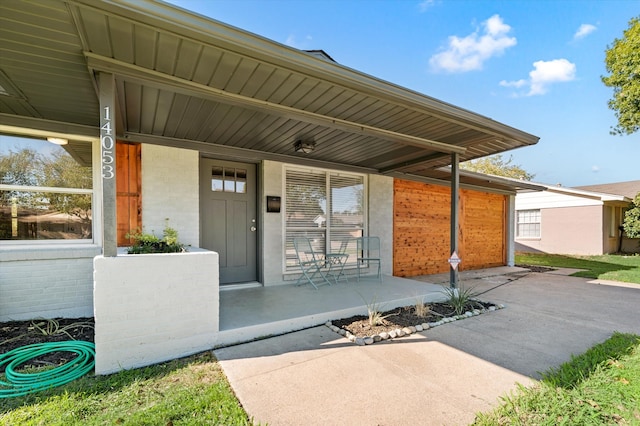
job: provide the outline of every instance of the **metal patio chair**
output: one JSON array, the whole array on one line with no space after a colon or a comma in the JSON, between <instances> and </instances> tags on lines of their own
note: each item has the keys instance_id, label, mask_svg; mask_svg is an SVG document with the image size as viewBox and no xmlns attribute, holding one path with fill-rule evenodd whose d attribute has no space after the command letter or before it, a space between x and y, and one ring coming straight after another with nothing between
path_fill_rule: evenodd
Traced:
<instances>
[{"instance_id":1,"label":"metal patio chair","mask_svg":"<svg viewBox=\"0 0 640 426\"><path fill-rule=\"evenodd\" d=\"M331 284L323 270L327 263L327 260L319 256L313 249L310 239L303 237L298 237L293 240L295 251L302 274L297 280L296 285L301 285L304 278L306 279L316 290L321 283L314 282L314 278L318 275L322 282L331 285Z\"/></svg>"},{"instance_id":2,"label":"metal patio chair","mask_svg":"<svg viewBox=\"0 0 640 426\"><path fill-rule=\"evenodd\" d=\"M348 260L349 256L346 252L349 243L349 239L342 239L339 250L336 252L327 253L325 256L326 264L328 267L327 275L334 278L337 284L339 280L343 277L348 282L348 278L344 271L345 266Z\"/></svg>"},{"instance_id":3,"label":"metal patio chair","mask_svg":"<svg viewBox=\"0 0 640 426\"><path fill-rule=\"evenodd\" d=\"M362 269L368 269L377 263L377 278L382 282L383 280L381 272L381 249L379 237L361 237L357 239L357 272L358 282L360 279Z\"/></svg>"}]
</instances>

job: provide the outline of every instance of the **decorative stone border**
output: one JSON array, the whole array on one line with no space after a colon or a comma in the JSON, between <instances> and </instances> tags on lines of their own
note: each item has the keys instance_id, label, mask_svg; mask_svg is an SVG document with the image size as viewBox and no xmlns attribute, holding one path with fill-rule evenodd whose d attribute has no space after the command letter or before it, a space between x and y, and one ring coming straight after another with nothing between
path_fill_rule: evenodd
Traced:
<instances>
[{"instance_id":1,"label":"decorative stone border","mask_svg":"<svg viewBox=\"0 0 640 426\"><path fill-rule=\"evenodd\" d=\"M328 328L349 340L359 346L370 345L377 342L406 336L448 323L480 315L481 314L505 308L505 304L498 304L482 309L475 309L472 311L468 311L463 314L451 317L446 317L439 321L419 324L412 326L401 328L367 337L357 337L350 332L342 328L336 326L329 320L325 324Z\"/></svg>"}]
</instances>

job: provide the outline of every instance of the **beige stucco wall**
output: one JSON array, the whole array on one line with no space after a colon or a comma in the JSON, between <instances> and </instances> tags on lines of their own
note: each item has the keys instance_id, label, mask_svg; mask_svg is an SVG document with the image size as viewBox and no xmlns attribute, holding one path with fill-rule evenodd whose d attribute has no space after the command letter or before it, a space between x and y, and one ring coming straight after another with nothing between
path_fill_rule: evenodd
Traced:
<instances>
[{"instance_id":1,"label":"beige stucco wall","mask_svg":"<svg viewBox=\"0 0 640 426\"><path fill-rule=\"evenodd\" d=\"M603 232L603 206L590 206L541 209L541 237L537 239L516 238L516 251L538 251L547 253L566 254L593 255L603 254L602 236Z\"/></svg>"}]
</instances>

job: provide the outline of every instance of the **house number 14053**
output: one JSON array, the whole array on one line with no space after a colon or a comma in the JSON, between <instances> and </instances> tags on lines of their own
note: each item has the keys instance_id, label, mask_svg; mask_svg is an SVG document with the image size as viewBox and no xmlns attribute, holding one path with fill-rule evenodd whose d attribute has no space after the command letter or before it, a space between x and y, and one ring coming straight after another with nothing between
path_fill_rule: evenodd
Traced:
<instances>
[{"instance_id":1,"label":"house number 14053","mask_svg":"<svg viewBox=\"0 0 640 426\"><path fill-rule=\"evenodd\" d=\"M102 175L103 179L111 179L115 177L113 162L114 164L114 140L112 136L111 118L110 111L110 107L106 106L104 110L103 124L100 129L101 135L102 156L101 160L102 164Z\"/></svg>"}]
</instances>

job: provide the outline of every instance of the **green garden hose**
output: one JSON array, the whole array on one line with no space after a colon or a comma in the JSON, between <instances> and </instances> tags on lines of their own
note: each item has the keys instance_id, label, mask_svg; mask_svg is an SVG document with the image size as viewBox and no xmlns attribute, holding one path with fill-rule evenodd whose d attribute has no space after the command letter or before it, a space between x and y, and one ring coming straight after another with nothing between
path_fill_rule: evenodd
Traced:
<instances>
[{"instance_id":1,"label":"green garden hose","mask_svg":"<svg viewBox=\"0 0 640 426\"><path fill-rule=\"evenodd\" d=\"M0 380L0 399L21 396L66 384L84 375L93 369L95 362L95 347L94 343L83 341L63 341L34 344L20 347L1 355L0 356L0 367L6 364L5 373L6 382ZM30 360L49 353L61 351L75 353L79 355L72 360L55 368L33 373L16 372L16 368Z\"/></svg>"}]
</instances>

